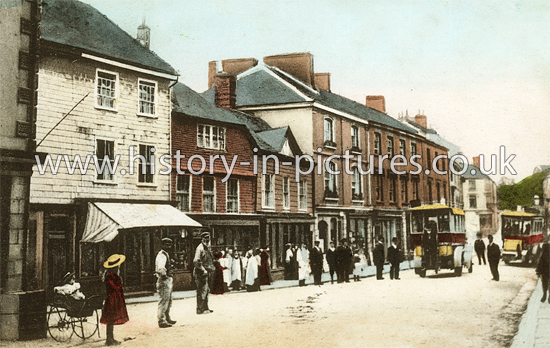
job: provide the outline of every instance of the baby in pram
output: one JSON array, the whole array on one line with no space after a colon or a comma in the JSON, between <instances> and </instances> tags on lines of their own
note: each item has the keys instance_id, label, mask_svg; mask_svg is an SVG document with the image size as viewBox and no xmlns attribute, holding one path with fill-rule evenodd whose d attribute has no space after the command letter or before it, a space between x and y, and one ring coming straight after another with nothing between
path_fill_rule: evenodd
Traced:
<instances>
[{"instance_id":1,"label":"baby in pram","mask_svg":"<svg viewBox=\"0 0 550 348\"><path fill-rule=\"evenodd\" d=\"M69 272L64 276L63 281L64 285L60 286L54 287L54 291L58 294L64 295L69 297L75 300L84 300L85 296L80 290L80 283L76 282L75 276L74 272Z\"/></svg>"}]
</instances>

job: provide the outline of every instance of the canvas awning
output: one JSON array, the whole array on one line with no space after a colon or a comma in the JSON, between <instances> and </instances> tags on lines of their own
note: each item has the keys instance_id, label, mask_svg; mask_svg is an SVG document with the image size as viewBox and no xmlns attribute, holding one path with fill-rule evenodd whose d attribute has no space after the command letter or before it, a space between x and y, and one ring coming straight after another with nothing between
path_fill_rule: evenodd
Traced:
<instances>
[{"instance_id":1,"label":"canvas awning","mask_svg":"<svg viewBox=\"0 0 550 348\"><path fill-rule=\"evenodd\" d=\"M115 203L108 203L97 202L93 203L88 203L88 212L86 225L81 242L97 243L105 241L110 243L118 234L119 230L136 228L157 227L201 227L202 225L185 214L176 208L168 204Z\"/></svg>"}]
</instances>

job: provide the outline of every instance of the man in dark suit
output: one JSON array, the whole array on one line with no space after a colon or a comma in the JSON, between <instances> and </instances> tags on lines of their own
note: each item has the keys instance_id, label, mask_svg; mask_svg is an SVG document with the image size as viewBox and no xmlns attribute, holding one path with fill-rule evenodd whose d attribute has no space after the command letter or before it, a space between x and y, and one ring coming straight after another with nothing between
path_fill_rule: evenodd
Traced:
<instances>
[{"instance_id":1,"label":"man in dark suit","mask_svg":"<svg viewBox=\"0 0 550 348\"><path fill-rule=\"evenodd\" d=\"M376 267L377 273L377 280L383 280L382 274L385 260L384 249L383 241L382 240L378 240L377 244L374 249L373 254L374 262Z\"/></svg>"},{"instance_id":2,"label":"man in dark suit","mask_svg":"<svg viewBox=\"0 0 550 348\"><path fill-rule=\"evenodd\" d=\"M499 278L498 265L501 255L500 249L498 245L494 243L493 242L493 237L494 236L490 235L488 236L489 244L487 248L487 256L491 271L493 278L492 280L499 281Z\"/></svg>"},{"instance_id":3,"label":"man in dark suit","mask_svg":"<svg viewBox=\"0 0 550 348\"><path fill-rule=\"evenodd\" d=\"M329 271L331 278L331 283L335 282L334 281L333 277L336 269L335 254L335 250L334 243L335 242L331 241L329 247L329 248L326 252L326 257L327 263L329 267Z\"/></svg>"},{"instance_id":4,"label":"man in dark suit","mask_svg":"<svg viewBox=\"0 0 550 348\"><path fill-rule=\"evenodd\" d=\"M478 234L478 238L475 242L474 244L474 248L478 258L479 264L480 266L481 264L481 260L483 260L483 264L486 265L485 252L486 247L485 244L481 238L481 234Z\"/></svg>"},{"instance_id":5,"label":"man in dark suit","mask_svg":"<svg viewBox=\"0 0 550 348\"><path fill-rule=\"evenodd\" d=\"M340 245L336 248L335 255L336 266L337 278L338 283L349 282L349 269L351 261L351 249L349 248L347 239L343 238Z\"/></svg>"},{"instance_id":6,"label":"man in dark suit","mask_svg":"<svg viewBox=\"0 0 550 348\"><path fill-rule=\"evenodd\" d=\"M387 256L388 254L388 261L389 261L391 265L390 272L390 279L393 279L400 280L399 275L400 266L401 258L401 252L398 246L398 240L395 236L392 239L392 244L388 249Z\"/></svg>"},{"instance_id":7,"label":"man in dark suit","mask_svg":"<svg viewBox=\"0 0 550 348\"><path fill-rule=\"evenodd\" d=\"M314 279L314 285L322 285L321 279L323 270L323 254L319 246L321 241L315 241L315 245L310 251L309 258L311 271L312 271Z\"/></svg>"}]
</instances>

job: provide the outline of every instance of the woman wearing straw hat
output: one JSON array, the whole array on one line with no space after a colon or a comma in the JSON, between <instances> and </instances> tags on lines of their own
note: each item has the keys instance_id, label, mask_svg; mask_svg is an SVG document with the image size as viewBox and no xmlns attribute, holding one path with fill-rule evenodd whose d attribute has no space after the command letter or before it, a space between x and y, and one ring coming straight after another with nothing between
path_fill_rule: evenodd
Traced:
<instances>
[{"instance_id":1,"label":"woman wearing straw hat","mask_svg":"<svg viewBox=\"0 0 550 348\"><path fill-rule=\"evenodd\" d=\"M118 274L119 272L119 267L125 260L125 255L113 254L108 259L103 265L106 270L104 274L104 279L106 286L106 297L100 322L107 325L107 331L106 346L120 345L120 342L114 339L114 325L118 325L126 323L129 319L125 303L124 295L122 287L122 281Z\"/></svg>"}]
</instances>

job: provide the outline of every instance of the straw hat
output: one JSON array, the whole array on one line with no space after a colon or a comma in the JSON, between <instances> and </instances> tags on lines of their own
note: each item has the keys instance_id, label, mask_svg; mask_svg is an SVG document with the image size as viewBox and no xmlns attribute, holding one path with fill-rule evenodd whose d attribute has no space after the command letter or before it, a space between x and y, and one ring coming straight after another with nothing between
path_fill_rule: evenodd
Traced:
<instances>
[{"instance_id":1,"label":"straw hat","mask_svg":"<svg viewBox=\"0 0 550 348\"><path fill-rule=\"evenodd\" d=\"M124 262L126 258L125 255L119 254L112 254L108 259L103 265L106 268L113 268L118 266Z\"/></svg>"}]
</instances>

